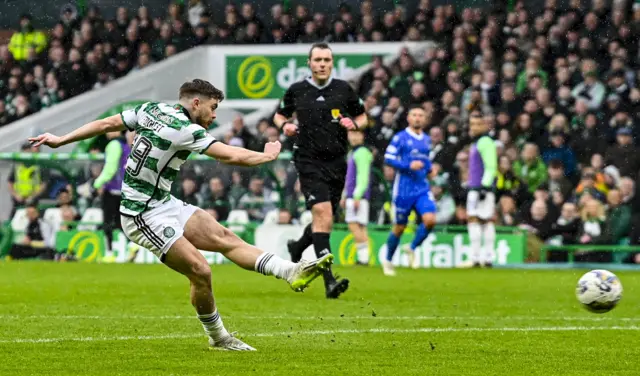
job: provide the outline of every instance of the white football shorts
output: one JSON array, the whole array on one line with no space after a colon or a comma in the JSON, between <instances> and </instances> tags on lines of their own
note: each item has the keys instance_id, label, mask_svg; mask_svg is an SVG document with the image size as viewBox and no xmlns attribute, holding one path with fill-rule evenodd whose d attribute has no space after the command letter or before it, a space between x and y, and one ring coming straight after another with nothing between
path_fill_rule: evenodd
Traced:
<instances>
[{"instance_id":1,"label":"white football shorts","mask_svg":"<svg viewBox=\"0 0 640 376\"><path fill-rule=\"evenodd\" d=\"M195 213L198 208L171 196L169 201L157 207L133 217L121 215L121 222L123 230L128 239L152 252L162 261L170 248L184 233L184 227L191 216Z\"/></svg>"},{"instance_id":2,"label":"white football shorts","mask_svg":"<svg viewBox=\"0 0 640 376\"><path fill-rule=\"evenodd\" d=\"M354 207L354 200L350 198L345 200L345 223L358 223L362 225L367 225L369 222L369 214L370 208L368 200L364 199L359 200L359 205L357 211Z\"/></svg>"},{"instance_id":3,"label":"white football shorts","mask_svg":"<svg viewBox=\"0 0 640 376\"><path fill-rule=\"evenodd\" d=\"M483 220L489 220L493 219L495 212L495 194L492 192L487 192L485 198L482 200L480 200L480 191L472 190L468 192L466 205L467 217L476 217Z\"/></svg>"}]
</instances>

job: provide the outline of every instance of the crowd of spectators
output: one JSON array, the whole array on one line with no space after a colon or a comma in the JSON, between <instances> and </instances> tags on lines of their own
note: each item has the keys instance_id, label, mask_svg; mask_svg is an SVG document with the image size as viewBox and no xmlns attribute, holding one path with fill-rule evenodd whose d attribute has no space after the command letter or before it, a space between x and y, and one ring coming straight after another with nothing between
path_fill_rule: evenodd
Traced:
<instances>
[{"instance_id":1,"label":"crowd of spectators","mask_svg":"<svg viewBox=\"0 0 640 376\"><path fill-rule=\"evenodd\" d=\"M583 7L580 1L572 1L568 9L560 10L554 0L547 0L537 12L526 10L522 2L516 3L513 11L484 13L469 8L447 17L447 7L418 9L410 25L420 24L418 19L431 20L421 30L426 38L440 43L437 48L427 51L421 61L404 53L392 67L385 67L378 58L359 83L358 88L373 123L368 139L377 157L376 161L389 183L394 173L382 163L382 152L396 132L406 126L404 109L420 104L428 113L427 131L433 140L432 160L439 173L432 183L438 202L438 223L466 224L465 205L469 150L467 116L473 110L481 110L499 149L499 170L496 186L500 224L524 228L541 241L557 244L615 244L640 241L638 231L640 204L635 187L640 165L638 150L640 107L638 40L640 33L640 6L617 0L610 6L604 1L594 0L590 7ZM612 253L591 253L576 256L588 260L611 260Z\"/></svg>"},{"instance_id":2,"label":"crowd of spectators","mask_svg":"<svg viewBox=\"0 0 640 376\"><path fill-rule=\"evenodd\" d=\"M617 244L628 240L640 242L640 198L636 192L640 160L638 153L640 106L638 39L640 32L640 7L627 0L594 0L587 7L578 0L561 9L555 0L547 0L528 10L524 2L515 2L512 9L456 9L454 5L432 6L429 0L421 0L416 10L398 6L389 12L378 12L369 1L362 1L358 10L342 5L335 15L312 14L301 4L289 11L276 4L269 15L257 15L250 2L238 7L230 3L224 10L224 22L216 22L203 2L192 0L185 11L178 5L171 5L166 17L151 18L143 7L131 18L126 8L120 8L116 20L102 20L97 9L91 9L83 19L66 14L52 32L41 57L37 47L28 50L26 60L12 59L6 48L0 48L0 80L9 77L2 89L0 119L15 119L19 102L26 103L29 112L97 86L198 44L347 42L429 40L438 45L420 57L403 52L393 64L385 65L380 57L373 57L371 67L355 85L371 120L366 143L374 151L376 174L371 221L382 224L390 222L387 188L393 180L393 170L382 164L382 156L393 135L406 126L406 108L420 104L429 114L426 129L432 140L432 158L438 174L432 182L440 224L464 224L469 139L466 125L469 112L481 109L500 150L497 186L499 224L525 228L543 241L558 244ZM187 201L199 204L223 220L232 208L245 208L256 221L283 200L288 209L283 217L297 218L305 208L291 164L279 163L269 173L192 164L185 171L174 193ZM225 142L258 150L268 140L280 139L291 145L266 118L254 128L237 118Z\"/></svg>"},{"instance_id":3,"label":"crowd of spectators","mask_svg":"<svg viewBox=\"0 0 640 376\"><path fill-rule=\"evenodd\" d=\"M114 80L193 47L206 44L218 45L267 43L271 44L310 43L323 40L333 42L422 40L426 35L421 35L408 19L404 8L399 7L381 17L376 14L371 2L363 1L359 14L343 4L336 15L313 14L302 4L288 12L282 4L273 5L268 15L257 15L255 4L248 2L239 6L229 3L224 9L224 16L220 17L202 0L191 0L187 2L178 1L170 4L166 12L152 16L150 10L144 6L134 11L123 6L118 8L114 19L103 19L99 7L91 6L83 16L72 5L63 8L59 22L50 30L41 30L28 14L20 16L17 27L7 45L0 45L0 126L4 125L92 89L99 89ZM415 20L425 26L426 21ZM447 14L451 14L452 8L448 8Z\"/></svg>"},{"instance_id":4,"label":"crowd of spectators","mask_svg":"<svg viewBox=\"0 0 640 376\"><path fill-rule=\"evenodd\" d=\"M394 64L386 67L380 57L373 57L372 66L356 84L371 120L366 142L376 155L375 166L381 173L376 180L371 221L382 224L390 222L388 195L384 194L393 180L394 171L383 164L382 155L392 136L406 126L406 108L420 104L428 113L428 123L425 130L431 137L434 168L439 172L432 184L438 207L438 224L466 224L465 202L470 138L467 133L467 116L472 110L481 109L499 148L499 170L496 185L499 225L520 227L535 235L537 240L551 244L612 244L637 243L640 239L638 232L640 205L636 190L640 161L638 145L640 112L638 37L640 33L640 7L619 0L610 7L603 1L595 0L587 9L574 0L568 9L558 9L554 0L547 0L538 13L526 10L521 2L510 12L489 12L468 8L457 14L450 5L432 8L424 0L412 17L401 21L402 9L384 14L377 30L384 30L384 38L394 41L391 25L401 27L404 34L396 39L434 40L439 45L418 58L404 52ZM265 140L279 137L267 120L260 121L254 134L238 118L226 142L259 149ZM304 208L296 205L300 198L295 189L295 176L290 167L281 167L283 179L279 183L286 191L294 219ZM588 253L576 255L578 260L611 260L612 253ZM368 2L363 2L360 10L362 26L372 17ZM346 40L361 40L364 35L355 30ZM349 11L341 11L337 19L354 19ZM550 259L561 259L567 255L561 252Z\"/></svg>"}]
</instances>

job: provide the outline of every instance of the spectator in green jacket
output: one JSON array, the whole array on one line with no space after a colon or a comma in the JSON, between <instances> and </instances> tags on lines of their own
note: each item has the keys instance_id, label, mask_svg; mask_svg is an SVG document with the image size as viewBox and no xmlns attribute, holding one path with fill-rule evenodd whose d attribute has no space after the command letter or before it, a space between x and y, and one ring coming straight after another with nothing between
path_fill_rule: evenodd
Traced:
<instances>
[{"instance_id":1,"label":"spectator in green jacket","mask_svg":"<svg viewBox=\"0 0 640 376\"><path fill-rule=\"evenodd\" d=\"M538 146L532 143L526 143L522 151L520 159L514 162L513 169L517 177L527 184L530 193L533 193L542 184L547 181L547 169L545 164L541 158L540 158Z\"/></svg>"},{"instance_id":2,"label":"spectator in green jacket","mask_svg":"<svg viewBox=\"0 0 640 376\"><path fill-rule=\"evenodd\" d=\"M608 231L608 242L612 244L619 244L621 240L628 236L630 231L631 209L629 205L622 204L622 195L619 189L610 189L607 195L608 210L607 221L608 222L606 228Z\"/></svg>"},{"instance_id":3,"label":"spectator in green jacket","mask_svg":"<svg viewBox=\"0 0 640 376\"><path fill-rule=\"evenodd\" d=\"M541 68L538 59L531 57L526 60L525 70L519 74L517 79L516 86L516 94L521 94L527 89L529 80L532 76L535 77L539 77L542 81L542 85L547 88L548 82L548 74Z\"/></svg>"}]
</instances>

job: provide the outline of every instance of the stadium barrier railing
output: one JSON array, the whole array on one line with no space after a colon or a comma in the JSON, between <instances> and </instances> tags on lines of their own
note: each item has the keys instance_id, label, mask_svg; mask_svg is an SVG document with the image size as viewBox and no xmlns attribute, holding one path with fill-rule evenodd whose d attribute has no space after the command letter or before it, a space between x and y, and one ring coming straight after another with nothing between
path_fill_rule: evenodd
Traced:
<instances>
[{"instance_id":1,"label":"stadium barrier railing","mask_svg":"<svg viewBox=\"0 0 640 376\"><path fill-rule=\"evenodd\" d=\"M544 245L541 249L539 260L540 263L548 262L547 261L548 252L554 251L567 253L567 263L575 263L575 254L581 252L607 252L613 253L614 262L620 262L630 254L635 253L640 253L640 246L628 245L593 245L586 244L582 245Z\"/></svg>"}]
</instances>

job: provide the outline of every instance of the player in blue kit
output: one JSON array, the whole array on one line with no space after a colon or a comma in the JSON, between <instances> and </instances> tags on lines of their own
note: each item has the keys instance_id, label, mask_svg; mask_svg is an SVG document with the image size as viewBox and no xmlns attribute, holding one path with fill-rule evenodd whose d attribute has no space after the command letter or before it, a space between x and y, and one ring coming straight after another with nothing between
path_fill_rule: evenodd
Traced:
<instances>
[{"instance_id":1,"label":"player in blue kit","mask_svg":"<svg viewBox=\"0 0 640 376\"><path fill-rule=\"evenodd\" d=\"M414 251L427 237L436 222L435 217L436 207L427 178L431 170L431 162L429 158L430 148L430 138L423 131L426 121L426 112L420 107L415 107L410 109L407 117L408 127L394 136L385 153L385 162L396 170L393 192L394 216L394 224L387 241L387 256L383 264L383 273L388 276L395 276L395 271L391 261L407 224L411 211L415 210L420 217L422 222L418 228L409 250L410 264L414 265Z\"/></svg>"}]
</instances>

